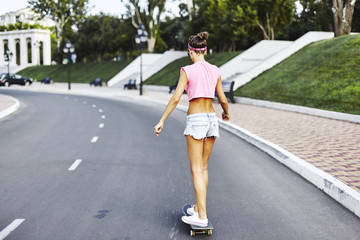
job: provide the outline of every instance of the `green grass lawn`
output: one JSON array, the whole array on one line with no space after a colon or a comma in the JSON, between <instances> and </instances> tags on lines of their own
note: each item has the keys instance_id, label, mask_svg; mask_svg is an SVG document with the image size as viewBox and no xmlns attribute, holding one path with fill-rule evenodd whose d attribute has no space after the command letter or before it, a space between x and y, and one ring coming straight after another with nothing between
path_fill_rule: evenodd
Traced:
<instances>
[{"instance_id":1,"label":"green grass lawn","mask_svg":"<svg viewBox=\"0 0 360 240\"><path fill-rule=\"evenodd\" d=\"M189 57L184 57L173 62L169 64L164 68L160 71L155 74L145 81L144 84L150 85L154 85L169 86L175 85L180 75L180 71L181 67L188 65L193 63ZM230 53L217 53L209 55L205 55L205 59L210 63L220 67L222 65L236 56L242 52L232 52Z\"/></svg>"},{"instance_id":2,"label":"green grass lawn","mask_svg":"<svg viewBox=\"0 0 360 240\"><path fill-rule=\"evenodd\" d=\"M339 37L314 43L304 48L276 66L263 73L249 83L236 90L235 95L239 96L291 104L311 107L341 112L356 114L360 114L360 35L352 35Z\"/></svg>"},{"instance_id":3,"label":"green grass lawn","mask_svg":"<svg viewBox=\"0 0 360 240\"><path fill-rule=\"evenodd\" d=\"M101 78L106 82L109 80L124 68L131 62L129 61L120 61L116 62L110 61L109 62L81 63L72 64L64 65L40 66L36 66L27 68L19 72L19 74L35 79L39 81L45 77L49 77L56 82L67 82L67 71L70 66L71 70L71 81L75 83L88 83L97 77Z\"/></svg>"}]
</instances>

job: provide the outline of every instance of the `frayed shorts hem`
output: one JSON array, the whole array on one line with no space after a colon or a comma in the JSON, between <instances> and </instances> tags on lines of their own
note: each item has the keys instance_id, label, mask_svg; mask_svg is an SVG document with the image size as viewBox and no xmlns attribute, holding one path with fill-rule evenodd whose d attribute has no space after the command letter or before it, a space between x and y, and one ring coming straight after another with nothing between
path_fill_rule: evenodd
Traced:
<instances>
[{"instance_id":1,"label":"frayed shorts hem","mask_svg":"<svg viewBox=\"0 0 360 240\"><path fill-rule=\"evenodd\" d=\"M204 141L208 138L214 137L215 139L220 138L220 134L219 136L213 136L199 137L194 136L190 134L184 134L185 138L186 136L190 136L196 140L204 140Z\"/></svg>"},{"instance_id":2,"label":"frayed shorts hem","mask_svg":"<svg viewBox=\"0 0 360 240\"><path fill-rule=\"evenodd\" d=\"M218 122L216 117L216 113L199 113L195 114L191 114L187 116L186 121L186 126L184 131L184 135L186 136L188 135L193 137L194 139L199 140L203 139L204 140L209 137L215 137L215 138L219 137L219 127Z\"/></svg>"}]
</instances>

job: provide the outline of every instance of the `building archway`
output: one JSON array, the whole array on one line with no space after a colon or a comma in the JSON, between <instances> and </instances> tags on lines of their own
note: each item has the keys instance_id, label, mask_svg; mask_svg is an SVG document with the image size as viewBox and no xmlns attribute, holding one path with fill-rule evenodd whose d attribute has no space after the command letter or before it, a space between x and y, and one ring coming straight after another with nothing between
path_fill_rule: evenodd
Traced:
<instances>
[{"instance_id":1,"label":"building archway","mask_svg":"<svg viewBox=\"0 0 360 240\"><path fill-rule=\"evenodd\" d=\"M3 50L4 54L8 48L8 41L6 40L3 41L4 43L3 47L4 45L4 50L3 48L4 52Z\"/></svg>"},{"instance_id":2,"label":"building archway","mask_svg":"<svg viewBox=\"0 0 360 240\"><path fill-rule=\"evenodd\" d=\"M32 49L31 38L28 38L26 39L27 43L27 63L32 63Z\"/></svg>"},{"instance_id":3,"label":"building archway","mask_svg":"<svg viewBox=\"0 0 360 240\"><path fill-rule=\"evenodd\" d=\"M39 55L40 65L43 65L44 64L44 60L43 53L44 52L43 49L44 51L43 47L43 43L44 42L40 41L39 51Z\"/></svg>"},{"instance_id":4,"label":"building archway","mask_svg":"<svg viewBox=\"0 0 360 240\"><path fill-rule=\"evenodd\" d=\"M16 65L21 65L21 56L20 43L20 39L17 39L15 40L16 42L15 46L16 50L16 55L15 53L16 57Z\"/></svg>"}]
</instances>

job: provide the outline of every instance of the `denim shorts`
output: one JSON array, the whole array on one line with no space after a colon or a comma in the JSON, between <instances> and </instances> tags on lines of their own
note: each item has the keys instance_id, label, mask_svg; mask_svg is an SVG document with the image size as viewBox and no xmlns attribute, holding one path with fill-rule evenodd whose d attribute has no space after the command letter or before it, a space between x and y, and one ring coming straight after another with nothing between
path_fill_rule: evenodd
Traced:
<instances>
[{"instance_id":1,"label":"denim shorts","mask_svg":"<svg viewBox=\"0 0 360 240\"><path fill-rule=\"evenodd\" d=\"M195 113L197 114L193 114L187 115L186 122L186 126L184 131L184 135L189 135L198 140L207 138L208 137L219 137L219 125L216 117L216 113Z\"/></svg>"}]
</instances>

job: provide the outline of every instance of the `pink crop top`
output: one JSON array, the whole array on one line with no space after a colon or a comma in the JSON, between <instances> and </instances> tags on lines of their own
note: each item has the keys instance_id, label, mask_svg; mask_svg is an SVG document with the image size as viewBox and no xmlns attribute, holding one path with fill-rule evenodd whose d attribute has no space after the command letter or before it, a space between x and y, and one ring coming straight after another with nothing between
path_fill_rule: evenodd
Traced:
<instances>
[{"instance_id":1,"label":"pink crop top","mask_svg":"<svg viewBox=\"0 0 360 240\"><path fill-rule=\"evenodd\" d=\"M220 69L216 66L209 63L205 61L201 61L193 64L180 68L185 71L188 81L187 85L185 89L188 95L189 101L195 98L215 98L215 90L218 80L220 76Z\"/></svg>"}]
</instances>

